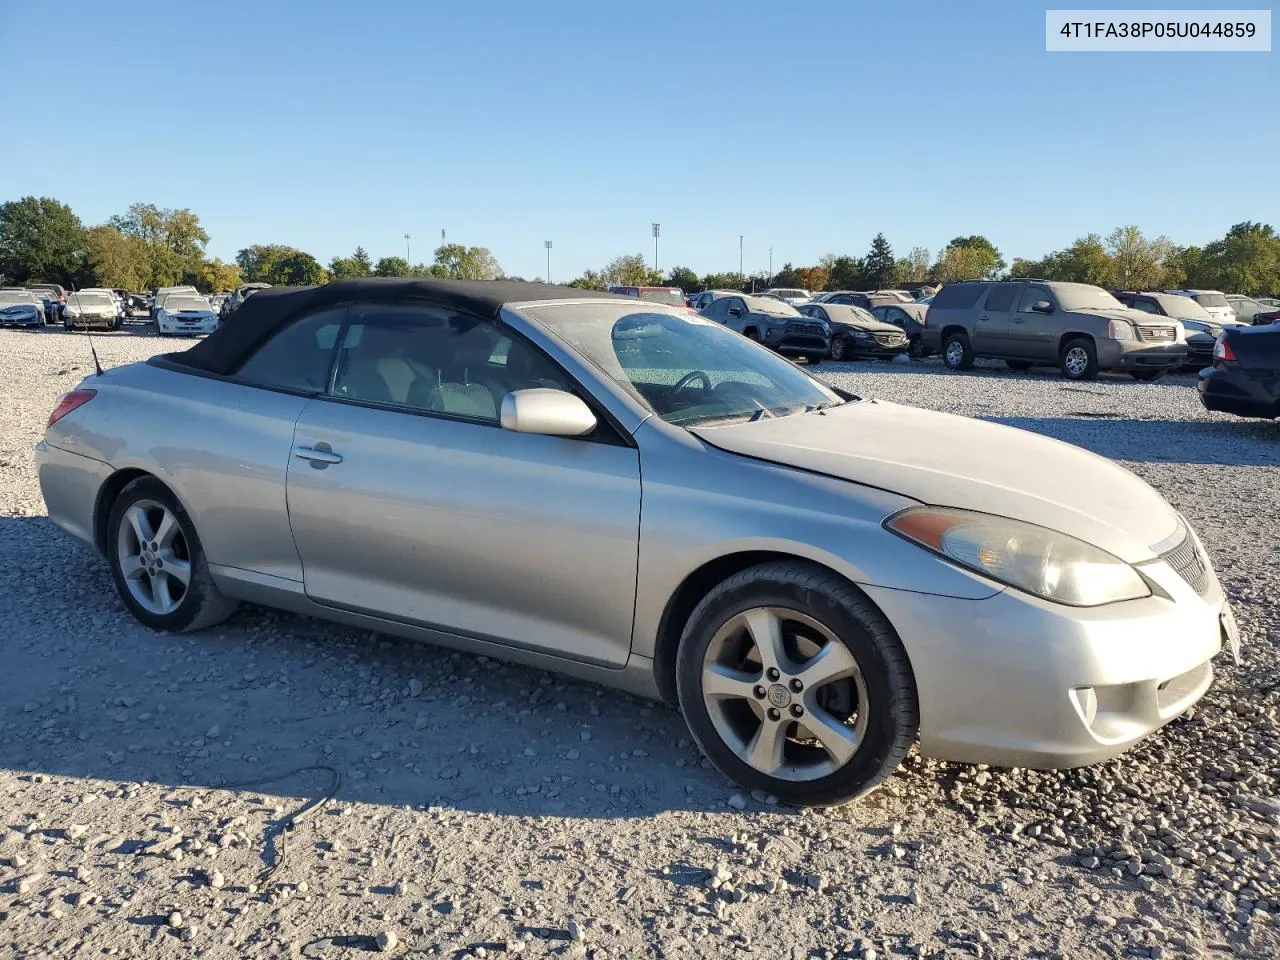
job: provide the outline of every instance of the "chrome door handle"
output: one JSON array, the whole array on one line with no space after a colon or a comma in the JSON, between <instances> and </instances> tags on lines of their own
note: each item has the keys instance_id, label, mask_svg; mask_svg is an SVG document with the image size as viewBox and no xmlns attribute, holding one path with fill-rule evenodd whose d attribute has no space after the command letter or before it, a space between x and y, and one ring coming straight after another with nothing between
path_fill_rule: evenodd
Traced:
<instances>
[{"instance_id":1,"label":"chrome door handle","mask_svg":"<svg viewBox=\"0 0 1280 960\"><path fill-rule=\"evenodd\" d=\"M342 462L342 456L330 450L299 446L294 448L293 454L297 457L306 460L328 464L337 464Z\"/></svg>"}]
</instances>

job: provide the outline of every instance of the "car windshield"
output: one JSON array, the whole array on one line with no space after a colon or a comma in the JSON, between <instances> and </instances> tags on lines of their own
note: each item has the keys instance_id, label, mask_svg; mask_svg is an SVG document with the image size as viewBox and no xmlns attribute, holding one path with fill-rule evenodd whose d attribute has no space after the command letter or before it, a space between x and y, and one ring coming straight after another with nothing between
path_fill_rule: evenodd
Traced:
<instances>
[{"instance_id":1,"label":"car windshield","mask_svg":"<svg viewBox=\"0 0 1280 960\"><path fill-rule=\"evenodd\" d=\"M36 300L30 293L24 290L0 290L0 304L5 304L9 305L18 304L33 304Z\"/></svg>"},{"instance_id":2,"label":"car windshield","mask_svg":"<svg viewBox=\"0 0 1280 960\"><path fill-rule=\"evenodd\" d=\"M801 315L795 308L783 301L774 299L770 297L745 297L746 305L751 312L780 316L796 317Z\"/></svg>"},{"instance_id":3,"label":"car windshield","mask_svg":"<svg viewBox=\"0 0 1280 960\"><path fill-rule=\"evenodd\" d=\"M1163 295L1155 297L1161 305L1168 316L1180 319L1190 319L1206 321L1212 320L1211 315L1199 304L1191 298L1175 295Z\"/></svg>"},{"instance_id":4,"label":"car windshield","mask_svg":"<svg viewBox=\"0 0 1280 960\"><path fill-rule=\"evenodd\" d=\"M639 312L631 305L601 301L525 308L525 312L665 422L686 426L791 415L842 403L840 397L789 362L708 319L663 309Z\"/></svg>"},{"instance_id":5,"label":"car windshield","mask_svg":"<svg viewBox=\"0 0 1280 960\"><path fill-rule=\"evenodd\" d=\"M197 297L170 295L165 299L164 308L168 312L191 311L208 311L209 307L206 301Z\"/></svg>"},{"instance_id":6,"label":"car windshield","mask_svg":"<svg viewBox=\"0 0 1280 960\"><path fill-rule=\"evenodd\" d=\"M786 298L804 298L808 296L805 291L798 289L785 289L782 288L769 291L775 296Z\"/></svg>"},{"instance_id":7,"label":"car windshield","mask_svg":"<svg viewBox=\"0 0 1280 960\"><path fill-rule=\"evenodd\" d=\"M82 292L80 293L74 293L69 296L69 300L73 303L85 307L97 307L114 305L114 297L110 294L91 292Z\"/></svg>"},{"instance_id":8,"label":"car windshield","mask_svg":"<svg viewBox=\"0 0 1280 960\"><path fill-rule=\"evenodd\" d=\"M680 290L672 289L642 289L639 293L639 299L643 301L671 305L684 306L684 297Z\"/></svg>"},{"instance_id":9,"label":"car windshield","mask_svg":"<svg viewBox=\"0 0 1280 960\"><path fill-rule=\"evenodd\" d=\"M1202 306L1208 308L1216 308L1229 307L1230 305L1225 296L1219 293L1202 293L1193 295L1193 299Z\"/></svg>"},{"instance_id":10,"label":"car windshield","mask_svg":"<svg viewBox=\"0 0 1280 960\"><path fill-rule=\"evenodd\" d=\"M1095 309L1110 310L1120 310L1125 309L1124 305L1108 292L1098 287L1085 284L1060 284L1053 288L1063 309L1070 311Z\"/></svg>"}]
</instances>

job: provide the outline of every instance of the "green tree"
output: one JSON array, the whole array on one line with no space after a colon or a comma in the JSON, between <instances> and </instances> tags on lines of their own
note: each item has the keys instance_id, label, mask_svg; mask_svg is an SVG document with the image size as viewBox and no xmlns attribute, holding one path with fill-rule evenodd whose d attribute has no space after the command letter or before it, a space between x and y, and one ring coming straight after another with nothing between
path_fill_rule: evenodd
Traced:
<instances>
[{"instance_id":1,"label":"green tree","mask_svg":"<svg viewBox=\"0 0 1280 960\"><path fill-rule=\"evenodd\" d=\"M722 273L710 273L703 276L699 285L701 290L717 289L722 290L739 290L743 288L740 277L737 273L720 272Z\"/></svg>"},{"instance_id":2,"label":"green tree","mask_svg":"<svg viewBox=\"0 0 1280 960\"><path fill-rule=\"evenodd\" d=\"M374 268L369 256L362 246L358 246L350 257L333 257L327 269L333 280L373 276Z\"/></svg>"},{"instance_id":3,"label":"green tree","mask_svg":"<svg viewBox=\"0 0 1280 960\"><path fill-rule=\"evenodd\" d=\"M583 275L570 282L568 286L580 289L602 291L607 288L608 282L603 274L597 271L588 269L584 271Z\"/></svg>"},{"instance_id":4,"label":"green tree","mask_svg":"<svg viewBox=\"0 0 1280 960\"><path fill-rule=\"evenodd\" d=\"M608 285L640 286L661 284L662 276L649 268L642 254L620 256L609 262L601 272Z\"/></svg>"},{"instance_id":5,"label":"green tree","mask_svg":"<svg viewBox=\"0 0 1280 960\"><path fill-rule=\"evenodd\" d=\"M862 263L859 259L845 255L827 254L820 259L820 265L828 272L828 281L824 289L831 290L857 290L867 285Z\"/></svg>"},{"instance_id":6,"label":"green tree","mask_svg":"<svg viewBox=\"0 0 1280 960\"><path fill-rule=\"evenodd\" d=\"M329 278L324 268L311 254L295 249L293 252L277 261L272 276L267 282L280 286L317 285L326 283Z\"/></svg>"},{"instance_id":7,"label":"green tree","mask_svg":"<svg viewBox=\"0 0 1280 960\"><path fill-rule=\"evenodd\" d=\"M678 266L672 268L661 285L672 287L678 287L686 293L696 291L701 289L698 276L688 267Z\"/></svg>"},{"instance_id":8,"label":"green tree","mask_svg":"<svg viewBox=\"0 0 1280 960\"><path fill-rule=\"evenodd\" d=\"M146 252L146 264L149 276L145 286L154 287L174 285L191 276L199 276L204 260L208 235L193 212L188 209L162 209L153 204L134 203L125 214L112 217L108 223L137 242Z\"/></svg>"},{"instance_id":9,"label":"green tree","mask_svg":"<svg viewBox=\"0 0 1280 960\"><path fill-rule=\"evenodd\" d=\"M1223 239L1206 244L1195 265L1196 285L1254 296L1265 296L1280 292L1280 237L1270 225L1246 221L1232 226Z\"/></svg>"},{"instance_id":10,"label":"green tree","mask_svg":"<svg viewBox=\"0 0 1280 960\"><path fill-rule=\"evenodd\" d=\"M362 246L358 245L350 258L358 271L357 276L368 276L372 274L373 270L373 264L369 255Z\"/></svg>"},{"instance_id":11,"label":"green tree","mask_svg":"<svg viewBox=\"0 0 1280 960\"><path fill-rule=\"evenodd\" d=\"M53 282L69 287L75 284L85 268L87 235L82 223L69 207L51 198L28 196L0 204L0 280L5 284L23 284L29 282Z\"/></svg>"},{"instance_id":12,"label":"green tree","mask_svg":"<svg viewBox=\"0 0 1280 960\"><path fill-rule=\"evenodd\" d=\"M1164 261L1174 248L1169 238L1161 236L1149 241L1135 224L1115 228L1107 238L1106 244L1114 269L1115 282L1125 289L1148 290L1159 287L1164 275Z\"/></svg>"},{"instance_id":13,"label":"green tree","mask_svg":"<svg viewBox=\"0 0 1280 960\"><path fill-rule=\"evenodd\" d=\"M869 284L876 289L887 289L893 281L895 263L892 248L883 233L877 233L873 240L869 251L862 264L864 273Z\"/></svg>"},{"instance_id":14,"label":"green tree","mask_svg":"<svg viewBox=\"0 0 1280 960\"><path fill-rule=\"evenodd\" d=\"M86 261L87 267L81 280L81 286L100 286L140 291L148 285L150 278L146 248L137 238L127 237L116 227L109 225L100 225L86 231Z\"/></svg>"},{"instance_id":15,"label":"green tree","mask_svg":"<svg viewBox=\"0 0 1280 960\"><path fill-rule=\"evenodd\" d=\"M396 256L391 257L383 257L379 259L373 269L373 275L379 277L391 277L406 278L411 276L411 267L406 259Z\"/></svg>"},{"instance_id":16,"label":"green tree","mask_svg":"<svg viewBox=\"0 0 1280 960\"><path fill-rule=\"evenodd\" d=\"M225 291L232 290L242 282L240 267L235 264L228 264L215 257L202 265L200 280L197 286L201 289L211 292Z\"/></svg>"},{"instance_id":17,"label":"green tree","mask_svg":"<svg viewBox=\"0 0 1280 960\"><path fill-rule=\"evenodd\" d=\"M1056 281L1087 283L1109 288L1116 285L1116 266L1099 234L1090 234L1076 240L1071 246L1063 250L1052 252L1039 261L1030 261L1016 258L1010 272L1012 276L1044 279Z\"/></svg>"},{"instance_id":18,"label":"green tree","mask_svg":"<svg viewBox=\"0 0 1280 960\"><path fill-rule=\"evenodd\" d=\"M955 237L939 256L939 263L948 258L945 251L953 249L967 251L959 256L951 255L949 262L961 265L966 269L978 269L975 278L988 278L998 276L1006 267L1006 262L996 247L983 235L972 235L965 237Z\"/></svg>"},{"instance_id":19,"label":"green tree","mask_svg":"<svg viewBox=\"0 0 1280 960\"><path fill-rule=\"evenodd\" d=\"M440 268L438 275L457 279L490 280L500 279L503 275L502 269L488 248L480 247L468 247L462 244L444 244L434 251L434 266Z\"/></svg>"},{"instance_id":20,"label":"green tree","mask_svg":"<svg viewBox=\"0 0 1280 960\"><path fill-rule=\"evenodd\" d=\"M279 261L296 252L296 248L278 244L254 244L240 250L236 256L236 262L240 269L244 282L272 282L269 278L274 272Z\"/></svg>"},{"instance_id":21,"label":"green tree","mask_svg":"<svg viewBox=\"0 0 1280 960\"><path fill-rule=\"evenodd\" d=\"M903 271L904 275L900 283L920 283L926 280L930 262L929 251L925 248L917 246L910 249L904 262Z\"/></svg>"}]
</instances>

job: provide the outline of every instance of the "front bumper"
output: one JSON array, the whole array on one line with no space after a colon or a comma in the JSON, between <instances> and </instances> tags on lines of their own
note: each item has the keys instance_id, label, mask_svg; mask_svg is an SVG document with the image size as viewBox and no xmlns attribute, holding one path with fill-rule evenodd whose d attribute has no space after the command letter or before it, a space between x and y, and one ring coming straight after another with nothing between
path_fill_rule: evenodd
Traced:
<instances>
[{"instance_id":1,"label":"front bumper","mask_svg":"<svg viewBox=\"0 0 1280 960\"><path fill-rule=\"evenodd\" d=\"M1233 414L1238 416L1273 419L1280 415L1280 397L1265 384L1251 377L1239 366L1223 364L1201 370L1197 387L1202 403L1207 410Z\"/></svg>"},{"instance_id":2,"label":"front bumper","mask_svg":"<svg viewBox=\"0 0 1280 960\"><path fill-rule=\"evenodd\" d=\"M210 320L188 323L173 321L157 322L157 332L164 335L198 335L209 334L217 330L218 322L215 318Z\"/></svg>"},{"instance_id":3,"label":"front bumper","mask_svg":"<svg viewBox=\"0 0 1280 960\"><path fill-rule=\"evenodd\" d=\"M8 315L0 314L0 326L27 326L34 327L42 325L42 319L39 314L27 315Z\"/></svg>"},{"instance_id":4,"label":"front bumper","mask_svg":"<svg viewBox=\"0 0 1280 960\"><path fill-rule=\"evenodd\" d=\"M847 350L851 355L866 357L881 357L890 358L905 353L909 350L909 342L905 341L899 344L891 345L882 344L875 340L860 340L851 336L846 338Z\"/></svg>"},{"instance_id":5,"label":"front bumper","mask_svg":"<svg viewBox=\"0 0 1280 960\"><path fill-rule=\"evenodd\" d=\"M1139 370L1175 370L1186 362L1188 354L1186 343L1173 343L1154 345L1146 345L1139 341L1098 340L1096 349L1100 369Z\"/></svg>"},{"instance_id":6,"label":"front bumper","mask_svg":"<svg viewBox=\"0 0 1280 960\"><path fill-rule=\"evenodd\" d=\"M962 600L869 586L863 588L894 625L911 659L919 698L921 753L939 759L1014 767L1059 768L1078 766L1112 758L1188 709L1206 692L1214 674L1210 661L1224 646L1220 621L1224 598L1212 573L1204 596L1197 594L1166 562L1158 561L1140 568L1172 598L1151 597L1093 608L1074 608L1048 602L1009 588L984 600Z\"/></svg>"},{"instance_id":7,"label":"front bumper","mask_svg":"<svg viewBox=\"0 0 1280 960\"><path fill-rule=\"evenodd\" d=\"M112 329L120 322L118 316L78 316L64 315L64 325L70 325L82 329L102 329L107 330Z\"/></svg>"}]
</instances>

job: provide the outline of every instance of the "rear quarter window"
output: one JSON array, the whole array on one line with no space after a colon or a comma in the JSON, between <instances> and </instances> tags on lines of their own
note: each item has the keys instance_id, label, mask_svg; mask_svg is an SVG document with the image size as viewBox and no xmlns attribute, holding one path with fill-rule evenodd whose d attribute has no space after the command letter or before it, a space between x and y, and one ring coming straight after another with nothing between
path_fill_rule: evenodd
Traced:
<instances>
[{"instance_id":1,"label":"rear quarter window","mask_svg":"<svg viewBox=\"0 0 1280 960\"><path fill-rule=\"evenodd\" d=\"M321 393L328 387L327 380L334 347L347 311L344 306L318 312L294 321L279 331L259 347L240 367L234 378L247 384L304 393Z\"/></svg>"},{"instance_id":2,"label":"rear quarter window","mask_svg":"<svg viewBox=\"0 0 1280 960\"><path fill-rule=\"evenodd\" d=\"M931 309L965 309L972 308L978 300L989 288L989 284L972 283L946 284L937 294L931 305Z\"/></svg>"}]
</instances>

